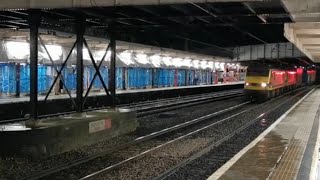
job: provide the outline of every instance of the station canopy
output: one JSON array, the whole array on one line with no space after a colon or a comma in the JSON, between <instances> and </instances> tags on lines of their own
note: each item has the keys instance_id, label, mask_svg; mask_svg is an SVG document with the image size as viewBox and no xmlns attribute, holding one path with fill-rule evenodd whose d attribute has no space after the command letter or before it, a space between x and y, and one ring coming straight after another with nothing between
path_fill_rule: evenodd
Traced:
<instances>
[{"instance_id":1,"label":"station canopy","mask_svg":"<svg viewBox=\"0 0 320 180\"><path fill-rule=\"evenodd\" d=\"M122 41L116 41L117 56L117 67L134 67L157 68L168 68L191 69L206 69L210 70L219 69L227 62L231 60L230 58L217 56L206 55L153 46L146 45ZM17 30L2 30L0 33L1 42L0 40L0 62L5 63L29 63L29 34L27 31ZM62 64L74 43L76 38L74 34L56 32L55 35L51 35L45 30L41 30L39 38L40 39L39 50L39 63L44 64L52 64L48 55L43 46L45 46L53 61L57 65ZM89 47L96 62L100 62L106 53L103 65L106 66L110 66L110 59L111 51L107 49L110 40L94 37L86 36ZM83 52L84 65L92 65L88 49L84 47ZM74 50L68 60L68 65L76 65L76 53ZM231 63L235 66L238 64Z\"/></svg>"},{"instance_id":2,"label":"station canopy","mask_svg":"<svg viewBox=\"0 0 320 180\"><path fill-rule=\"evenodd\" d=\"M290 16L282 6L280 0L167 0L73 0L11 0L0 3L0 28L22 30L29 28L28 20L30 12L30 8L39 8L41 17L41 29L51 30L53 35L57 31L71 33L75 33L75 26L77 17L85 17L86 27L86 35L91 37L108 38L108 30L113 22L117 35L116 39L121 41L144 44L158 47L167 48L217 56L233 57L233 51L225 47L232 47L246 45L283 42L287 41L283 36L283 22L291 22Z\"/></svg>"}]
</instances>

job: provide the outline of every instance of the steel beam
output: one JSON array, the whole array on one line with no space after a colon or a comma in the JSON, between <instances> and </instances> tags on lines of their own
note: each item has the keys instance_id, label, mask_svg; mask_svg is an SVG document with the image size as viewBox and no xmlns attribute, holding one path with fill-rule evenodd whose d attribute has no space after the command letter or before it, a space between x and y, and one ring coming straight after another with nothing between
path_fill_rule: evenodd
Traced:
<instances>
[{"instance_id":1,"label":"steel beam","mask_svg":"<svg viewBox=\"0 0 320 180\"><path fill-rule=\"evenodd\" d=\"M38 43L39 27L41 19L41 14L39 10L33 10L31 11L30 12L29 20L30 30L30 118L33 119L37 119L38 117Z\"/></svg>"},{"instance_id":2,"label":"steel beam","mask_svg":"<svg viewBox=\"0 0 320 180\"><path fill-rule=\"evenodd\" d=\"M63 86L65 89L69 97L72 101L73 105L76 106L76 104L73 99L71 94L66 85L65 82L63 75L60 73L59 72L58 68L54 62L47 48L44 43L44 42L41 37L40 35L39 38L40 43L48 56L51 63L53 67L57 74L57 78L60 78ZM50 91L47 94L44 101L46 101L48 97L49 96L52 89L50 87ZM52 85L52 87L55 85L56 81L56 79ZM67 58L66 62L68 60ZM62 69L64 68L63 66Z\"/></svg>"},{"instance_id":3,"label":"steel beam","mask_svg":"<svg viewBox=\"0 0 320 180\"><path fill-rule=\"evenodd\" d=\"M15 65L16 75L16 97L20 97L20 63L16 63Z\"/></svg>"},{"instance_id":4,"label":"steel beam","mask_svg":"<svg viewBox=\"0 0 320 180\"><path fill-rule=\"evenodd\" d=\"M68 61L69 60L72 53L77 43L78 42L75 42L72 47L67 56L67 57L63 63L60 69L57 73L57 75L54 80L50 88L49 87L49 91L48 91L46 96L44 100L45 101L47 100L51 92L54 87L54 86L59 78L60 77L62 77L62 72L66 65ZM71 96L71 99L74 105L76 106L76 104L72 98ZM67 89L66 85L65 88Z\"/></svg>"},{"instance_id":5,"label":"steel beam","mask_svg":"<svg viewBox=\"0 0 320 180\"><path fill-rule=\"evenodd\" d=\"M116 39L115 34L116 36L114 29L115 29L113 21L110 26L110 41L111 55L110 72L110 77L109 86L110 92L112 99L112 106L115 107L115 103L116 89Z\"/></svg>"},{"instance_id":6,"label":"steel beam","mask_svg":"<svg viewBox=\"0 0 320 180\"><path fill-rule=\"evenodd\" d=\"M88 45L85 39L84 41L85 45L89 53L90 58L96 71L90 83L86 93L84 97L83 103L83 107L84 106L87 99L87 97L88 97L93 85L96 78L98 76L103 87L105 91L107 96L109 96L110 95L104 81L102 76L100 72L100 69L103 63L104 62L108 52L110 48L110 44L108 45L104 54L100 62L97 66L94 60L94 58L90 49Z\"/></svg>"},{"instance_id":7,"label":"steel beam","mask_svg":"<svg viewBox=\"0 0 320 180\"><path fill-rule=\"evenodd\" d=\"M77 76L77 83L76 96L77 108L77 112L82 112L83 110L83 49L84 39L85 25L85 21L84 17L81 17L77 19L76 26L77 44L76 50L77 50L77 64L76 68Z\"/></svg>"},{"instance_id":8,"label":"steel beam","mask_svg":"<svg viewBox=\"0 0 320 180\"><path fill-rule=\"evenodd\" d=\"M234 52L237 56L233 60L242 61L261 60L268 59L272 60L273 59L292 58L296 58L305 57L305 54L304 54L291 43L287 42L289 43L278 43L262 44L258 45L242 46L234 48Z\"/></svg>"},{"instance_id":9,"label":"steel beam","mask_svg":"<svg viewBox=\"0 0 320 180\"><path fill-rule=\"evenodd\" d=\"M0 9L19 9L24 8L22 9L45 8L68 8L101 7L123 6L138 5L157 5L180 4L186 4L187 2L200 3L204 3L227 2L259 2L270 1L268 0L187 0L189 1L181 0L125 0L94 0L94 4L91 0L54 0L56 1L48 0L12 0L8 1L0 2Z\"/></svg>"}]
</instances>

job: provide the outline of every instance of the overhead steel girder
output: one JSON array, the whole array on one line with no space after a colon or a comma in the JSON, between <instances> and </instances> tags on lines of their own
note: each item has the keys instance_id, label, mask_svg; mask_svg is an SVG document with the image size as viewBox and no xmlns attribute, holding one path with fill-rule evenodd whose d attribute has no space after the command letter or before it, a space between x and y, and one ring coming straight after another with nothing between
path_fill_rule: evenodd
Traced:
<instances>
[{"instance_id":1,"label":"overhead steel girder","mask_svg":"<svg viewBox=\"0 0 320 180\"><path fill-rule=\"evenodd\" d=\"M273 59L292 58L296 58L305 57L305 54L304 54L290 42L286 42L288 43L275 43L256 45L246 46L242 46L234 48L233 49L235 55L234 60L241 61L248 61L266 59L272 60Z\"/></svg>"},{"instance_id":2,"label":"overhead steel girder","mask_svg":"<svg viewBox=\"0 0 320 180\"><path fill-rule=\"evenodd\" d=\"M67 8L90 7L104 7L119 6L142 5L156 5L177 4L186 4L190 2L195 3L204 3L227 2L263 2L269 0L93 0L95 1L89 0L54 0L56 1L48 0L12 0L8 1L0 2L0 9L24 9L47 8Z\"/></svg>"},{"instance_id":3,"label":"overhead steel girder","mask_svg":"<svg viewBox=\"0 0 320 180\"><path fill-rule=\"evenodd\" d=\"M39 28L41 16L40 18L40 13L38 10L34 10L30 12L30 17L29 21L30 27L30 118L33 119L38 119L38 42Z\"/></svg>"}]
</instances>

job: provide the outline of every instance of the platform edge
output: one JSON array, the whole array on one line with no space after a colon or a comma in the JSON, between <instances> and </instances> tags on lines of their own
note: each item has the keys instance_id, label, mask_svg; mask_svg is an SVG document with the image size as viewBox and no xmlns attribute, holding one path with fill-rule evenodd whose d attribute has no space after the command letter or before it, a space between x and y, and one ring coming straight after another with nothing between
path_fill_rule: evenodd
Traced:
<instances>
[{"instance_id":1,"label":"platform edge","mask_svg":"<svg viewBox=\"0 0 320 180\"><path fill-rule=\"evenodd\" d=\"M262 133L253 141L239 152L226 163L211 175L207 180L214 180L218 179L234 164L247 152L253 147L270 132L293 110L297 106L306 98L313 92L315 91L315 88L314 88L309 92L297 102L288 110L279 118L268 128Z\"/></svg>"},{"instance_id":2,"label":"platform edge","mask_svg":"<svg viewBox=\"0 0 320 180\"><path fill-rule=\"evenodd\" d=\"M320 163L319 155L320 141L320 127L318 127L317 139L316 142L314 152L313 150L312 160L310 173L309 180L315 180L319 179ZM317 115L317 119L320 123L319 110L320 112L320 106L318 109Z\"/></svg>"}]
</instances>

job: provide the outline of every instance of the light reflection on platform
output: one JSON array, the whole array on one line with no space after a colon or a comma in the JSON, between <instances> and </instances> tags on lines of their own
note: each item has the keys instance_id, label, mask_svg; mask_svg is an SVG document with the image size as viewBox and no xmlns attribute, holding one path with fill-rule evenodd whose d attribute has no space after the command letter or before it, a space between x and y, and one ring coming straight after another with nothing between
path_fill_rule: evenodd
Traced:
<instances>
[{"instance_id":1,"label":"light reflection on platform","mask_svg":"<svg viewBox=\"0 0 320 180\"><path fill-rule=\"evenodd\" d=\"M275 166L278 160L286 149L286 147L288 144L289 140L284 138L280 135L274 132L272 132L260 141L258 143L254 148L250 149L246 156L243 156L236 162L237 166L232 166L224 175L219 178L225 180L243 179L254 180L267 179ZM250 162L250 164L247 163Z\"/></svg>"},{"instance_id":2,"label":"light reflection on platform","mask_svg":"<svg viewBox=\"0 0 320 180\"><path fill-rule=\"evenodd\" d=\"M13 123L1 125L0 123L0 132L3 131L24 131L31 130L31 128L26 127L26 126L24 122L20 122L16 123Z\"/></svg>"}]
</instances>

